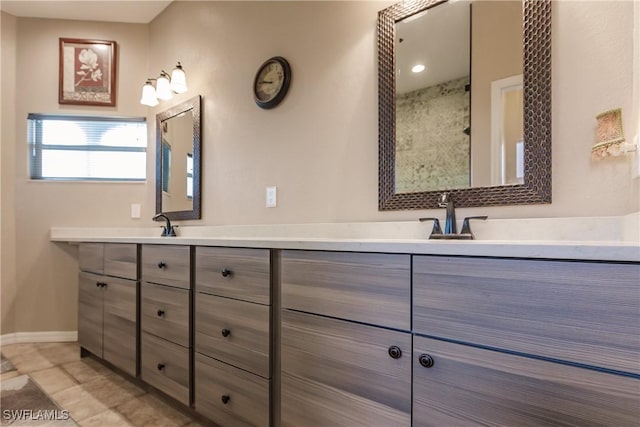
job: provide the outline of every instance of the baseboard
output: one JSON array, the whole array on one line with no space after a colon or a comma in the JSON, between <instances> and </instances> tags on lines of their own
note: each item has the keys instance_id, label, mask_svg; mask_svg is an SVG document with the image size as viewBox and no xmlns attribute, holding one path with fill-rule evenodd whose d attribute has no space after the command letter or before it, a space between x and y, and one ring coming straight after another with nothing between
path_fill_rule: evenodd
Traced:
<instances>
[{"instance_id":1,"label":"baseboard","mask_svg":"<svg viewBox=\"0 0 640 427\"><path fill-rule=\"evenodd\" d=\"M73 342L77 341L77 331L53 331L49 332L20 332L0 335L0 345L4 345L26 343L55 342Z\"/></svg>"}]
</instances>

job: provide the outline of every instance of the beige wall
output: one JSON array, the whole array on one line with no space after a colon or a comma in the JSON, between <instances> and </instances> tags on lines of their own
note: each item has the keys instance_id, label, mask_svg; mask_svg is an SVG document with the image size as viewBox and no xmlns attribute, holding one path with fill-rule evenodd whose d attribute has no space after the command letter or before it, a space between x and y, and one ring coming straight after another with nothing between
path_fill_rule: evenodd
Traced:
<instances>
[{"instance_id":1,"label":"beige wall","mask_svg":"<svg viewBox=\"0 0 640 427\"><path fill-rule=\"evenodd\" d=\"M3 60L3 103L5 86L15 84L16 97L13 118L3 114L3 125L9 123L14 132L3 132L2 148L3 170L3 217L3 256L5 252L5 235L11 243L11 234L15 232L14 250L15 277L2 284L3 305L7 294L15 289L8 313L13 314L13 328L3 320L2 333L38 331L74 331L77 326L77 247L65 244L53 244L48 241L49 228L58 225L137 225L129 218L130 204L146 198L146 184L63 183L30 181L28 177L26 137L26 118L28 113L81 114L100 114L134 116L145 116L148 110L139 104L140 88L146 77L148 45L148 25L136 24L111 24L90 22L18 18L16 29L16 73L12 82L5 73L5 64ZM63 106L58 104L58 37L116 40L119 46L118 89L117 107L101 107ZM3 262L3 279L10 274L12 266ZM12 223L7 225L4 216L5 212L15 215ZM152 215L151 211L144 211L144 215ZM3 30L3 57L5 39ZM154 163L151 156L149 168Z\"/></svg>"},{"instance_id":2,"label":"beige wall","mask_svg":"<svg viewBox=\"0 0 640 427\"><path fill-rule=\"evenodd\" d=\"M17 29L16 18L3 12L1 16L0 27L0 46L1 60L0 79L1 84L0 121L0 335L15 330L16 290L16 258L15 253L16 235L15 231L14 188L15 177L14 172L15 157L12 143L15 139L15 107L16 93L15 89L16 67L16 39Z\"/></svg>"},{"instance_id":3,"label":"beige wall","mask_svg":"<svg viewBox=\"0 0 640 427\"><path fill-rule=\"evenodd\" d=\"M76 329L77 267L75 246L47 242L50 226L151 226L154 209L154 138L149 138L148 184L31 183L27 178L25 134L27 112L147 115L152 125L155 114L197 94L203 95L203 221L182 221L182 225L196 225L413 220L422 216L444 215L442 211L377 212L377 60L375 32L376 13L391 2L223 2L176 2L148 26L26 19L17 20L16 108L14 137L2 131L2 238L12 230L6 230L5 209L15 216L15 322L13 331L55 331ZM637 179L632 183L630 158L616 159L595 163L590 160L590 148L594 140L595 114L620 105L627 119L632 106L632 53L633 6L632 2L560 2L553 4L553 205L461 209L458 215L485 214L497 218L620 215L638 210ZM117 40L121 49L118 108L64 107L57 105L57 39L61 36ZM274 110L262 111L254 105L250 87L259 64L273 55L284 55L293 67L293 82L286 100ZM172 66L180 59L188 75L189 92L150 110L137 103L144 79ZM278 185L278 208L265 209L265 186ZM130 203L142 203L142 220L129 219ZM6 246L2 245L3 302L5 293ZM625 133L632 136L633 119L625 120ZM15 170L8 169L5 157L14 159ZM9 82L3 61L3 89ZM7 191L15 193L15 203L8 196ZM3 326L2 333L13 332Z\"/></svg>"}]
</instances>

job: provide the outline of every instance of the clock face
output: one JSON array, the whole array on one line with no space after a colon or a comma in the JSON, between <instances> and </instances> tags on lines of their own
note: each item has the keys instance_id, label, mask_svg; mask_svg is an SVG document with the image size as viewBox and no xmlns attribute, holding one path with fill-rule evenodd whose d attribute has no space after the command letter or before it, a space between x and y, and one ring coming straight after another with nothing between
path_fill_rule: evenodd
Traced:
<instances>
[{"instance_id":1,"label":"clock face","mask_svg":"<svg viewBox=\"0 0 640 427\"><path fill-rule=\"evenodd\" d=\"M268 60L259 68L254 81L254 98L257 105L263 108L273 108L281 102L287 92L291 77L291 71L288 63L283 57L275 57Z\"/></svg>"}]
</instances>

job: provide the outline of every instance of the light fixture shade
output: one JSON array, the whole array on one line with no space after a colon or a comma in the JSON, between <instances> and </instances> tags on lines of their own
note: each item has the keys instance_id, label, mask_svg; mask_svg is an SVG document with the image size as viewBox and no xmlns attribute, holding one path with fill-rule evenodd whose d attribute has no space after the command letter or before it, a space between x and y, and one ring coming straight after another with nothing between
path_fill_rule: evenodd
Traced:
<instances>
[{"instance_id":1,"label":"light fixture shade","mask_svg":"<svg viewBox=\"0 0 640 427\"><path fill-rule=\"evenodd\" d=\"M140 101L141 105L146 105L152 107L156 106L159 103L157 98L155 89L148 79L143 87L142 94Z\"/></svg>"},{"instance_id":2,"label":"light fixture shade","mask_svg":"<svg viewBox=\"0 0 640 427\"><path fill-rule=\"evenodd\" d=\"M182 68L182 67L179 61L176 66L172 72L171 79L171 90L178 94L183 93L187 91L186 77L185 73Z\"/></svg>"},{"instance_id":3,"label":"light fixture shade","mask_svg":"<svg viewBox=\"0 0 640 427\"><path fill-rule=\"evenodd\" d=\"M159 78L158 76L156 87L156 95L159 99L163 100L167 100L171 99L173 95L171 91L171 86L167 74L163 71Z\"/></svg>"}]
</instances>

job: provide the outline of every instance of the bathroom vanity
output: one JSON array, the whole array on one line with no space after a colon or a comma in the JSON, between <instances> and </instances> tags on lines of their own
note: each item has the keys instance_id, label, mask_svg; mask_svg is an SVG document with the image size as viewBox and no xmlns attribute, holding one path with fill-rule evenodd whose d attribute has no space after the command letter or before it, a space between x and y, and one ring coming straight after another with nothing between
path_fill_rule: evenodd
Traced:
<instances>
[{"instance_id":1,"label":"bathroom vanity","mask_svg":"<svg viewBox=\"0 0 640 427\"><path fill-rule=\"evenodd\" d=\"M80 263L79 338L83 353L87 352L149 385L220 426L404 426L493 424L497 425L637 425L640 420L640 300L639 296L640 252L636 244L541 242L439 242L405 239L302 238L280 237L127 237L60 229L52 231L52 241L79 242ZM112 350L114 334L120 346ZM102 335L102 347L93 341Z\"/></svg>"}]
</instances>

